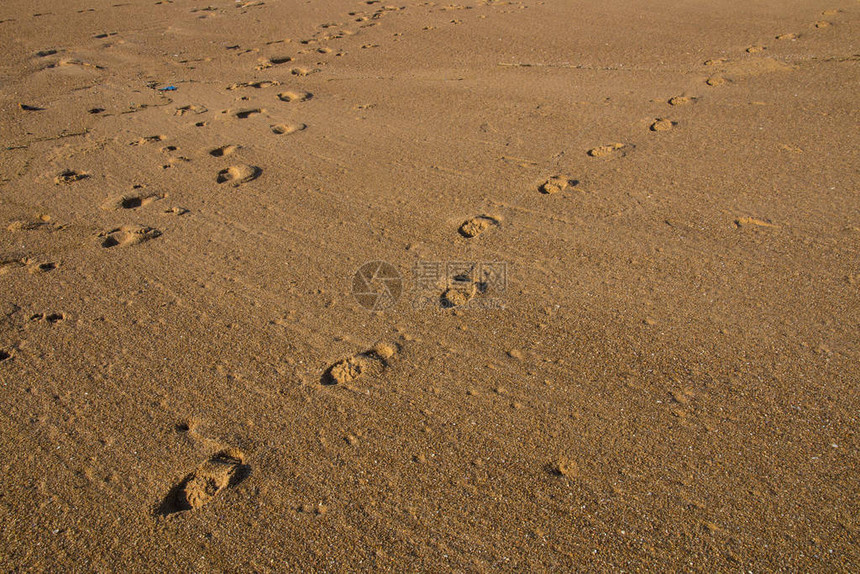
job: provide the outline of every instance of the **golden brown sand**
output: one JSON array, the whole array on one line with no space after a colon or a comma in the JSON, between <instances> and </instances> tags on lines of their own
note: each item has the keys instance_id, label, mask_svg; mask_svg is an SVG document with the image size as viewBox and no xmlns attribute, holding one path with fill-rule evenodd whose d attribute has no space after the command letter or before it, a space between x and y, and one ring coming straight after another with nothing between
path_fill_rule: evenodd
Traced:
<instances>
[{"instance_id":1,"label":"golden brown sand","mask_svg":"<svg viewBox=\"0 0 860 574\"><path fill-rule=\"evenodd\" d=\"M145 572L406 571L803 571L860 571L860 223L858 109L860 3L855 0L565 1L420 2L252 0L4 0L0 5L0 441L0 563L5 571Z\"/></svg>"}]
</instances>

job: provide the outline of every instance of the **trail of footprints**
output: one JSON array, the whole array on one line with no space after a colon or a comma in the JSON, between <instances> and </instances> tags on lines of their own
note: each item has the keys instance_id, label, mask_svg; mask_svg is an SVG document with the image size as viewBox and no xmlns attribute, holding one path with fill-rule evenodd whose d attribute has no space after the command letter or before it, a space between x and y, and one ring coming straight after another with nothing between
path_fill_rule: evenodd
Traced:
<instances>
[{"instance_id":1,"label":"trail of footprints","mask_svg":"<svg viewBox=\"0 0 860 574\"><path fill-rule=\"evenodd\" d=\"M613 142L588 149L586 153L589 157L604 160L624 157L636 147L631 143ZM538 191L546 195L552 195L565 190L576 184L575 180L571 180L564 176L557 175L549 178L537 186ZM464 223L459 230L460 234L468 238L476 237L489 226L483 222L476 224L479 218L475 218ZM657 117L650 122L648 129L652 132L668 132L679 126L678 122L666 117ZM700 97L681 94L670 98L665 102L672 108L697 104ZM753 225L761 227L779 227L767 221L749 217L742 217L735 221L737 227ZM726 85L729 81L722 72L709 75L705 80L706 85L713 87ZM721 57L706 60L703 66L724 69L730 64L729 58ZM800 38L802 34L791 32L775 35L777 41L792 41ZM456 292L450 300L453 306L461 305L464 300L468 300L468 293ZM759 43L748 47L745 52L749 54L764 53L768 47ZM810 26L816 29L824 29L833 25L830 20L819 20ZM822 16L828 18L839 15L840 10L832 9L822 12ZM778 70L778 64L773 67Z\"/></svg>"},{"instance_id":2,"label":"trail of footprints","mask_svg":"<svg viewBox=\"0 0 860 574\"><path fill-rule=\"evenodd\" d=\"M251 472L244 453L237 449L227 448L216 453L183 478L170 490L157 509L157 514L165 516L201 508L211 502L222 492L242 482ZM359 381L377 377L392 365L400 348L396 345L381 343L370 349L337 361L326 369L320 380L320 384L349 386ZM472 269L455 278L458 282L441 292L439 299L442 308L459 308L487 289L488 282ZM138 225L124 225L99 233L100 246L106 249L138 245L157 238L163 233L155 228ZM298 53L307 56L339 56L344 53L325 46L314 46L324 41L340 39L357 33L339 24L323 24L316 36L298 43L306 48ZM102 209L119 211L140 209L165 199L167 194L147 191L139 185L131 193L109 198L101 205ZM215 183L237 186L257 179L263 171L259 167L241 163L226 167L217 172ZM467 241L473 241L501 224L500 218L481 213L461 223L456 231ZM302 77L320 71L319 68L298 66L293 56L275 54L258 59L255 70L260 71L291 64L291 76ZM557 174L546 178L536 185L537 191L549 198L577 187L578 181L566 175ZM597 160L612 160L624 157L636 147L631 143L612 142L589 149L586 155ZM349 16L360 29L374 26L388 13L403 8L386 6L371 12L350 12ZM46 273L58 266L53 262L34 263L26 257L8 257L0 261L0 274L15 267L30 267ZM298 89L288 89L275 94L274 99L284 104L299 104L313 99L312 93ZM227 86L227 91L260 90L281 87L279 79L237 83ZM275 121L269 125L272 134L280 136L294 134L308 128L304 123ZM241 121L266 116L267 110L261 106L222 111ZM65 169L54 178L57 185L71 185L91 177L89 173ZM678 126L677 122L665 117L656 117L648 125L650 132L669 132ZM206 115L209 111L204 105L190 104L175 108L175 117ZM210 149L207 154L219 160L239 151L239 146L230 144ZM30 320L54 325L66 319L62 313L41 313L32 316ZM697 96L677 95L665 102L672 108L699 103ZM163 143L164 136L143 136L129 143L132 147ZM769 221L746 217L736 220L736 226L774 226ZM704 83L715 88L728 82L721 74L711 74ZM236 8L246 10L263 6L263 0L236 2ZM205 7L191 9L205 18L224 8ZM0 365L15 357L13 350L0 348ZM794 41L802 36L797 33L785 33L774 37L778 41ZM21 224L21 229L36 229L49 224L45 221ZM748 54L763 53L767 46L756 44L745 49ZM722 67L728 60L720 58L704 62L708 66ZM820 20L811 25L815 29L829 28L830 20ZM170 207L164 212L180 215L188 212L184 208ZM67 58L54 65L88 65ZM36 56L47 57L57 54L55 49L40 51ZM22 111L40 111L37 106L22 105ZM828 10L821 15L828 18L838 14L838 10ZM176 146L162 147L165 153L176 151ZM379 47L377 43L364 43L361 48ZM206 127L207 121L194 122L196 127ZM103 112L104 108L94 108L89 112L96 114ZM285 41L273 41L266 45L277 45Z\"/></svg>"}]
</instances>

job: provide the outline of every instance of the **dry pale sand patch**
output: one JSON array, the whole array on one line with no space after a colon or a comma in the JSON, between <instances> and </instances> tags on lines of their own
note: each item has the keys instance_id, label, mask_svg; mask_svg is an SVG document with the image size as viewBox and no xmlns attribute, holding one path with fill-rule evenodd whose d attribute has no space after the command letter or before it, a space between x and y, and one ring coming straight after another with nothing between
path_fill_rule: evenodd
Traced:
<instances>
[{"instance_id":1,"label":"dry pale sand patch","mask_svg":"<svg viewBox=\"0 0 860 574\"><path fill-rule=\"evenodd\" d=\"M854 2L541 2L526 0L451 3L381 2L3 0L0 8L0 326L0 562L9 571L860 571L858 404L860 245L856 112L858 3Z\"/></svg>"}]
</instances>

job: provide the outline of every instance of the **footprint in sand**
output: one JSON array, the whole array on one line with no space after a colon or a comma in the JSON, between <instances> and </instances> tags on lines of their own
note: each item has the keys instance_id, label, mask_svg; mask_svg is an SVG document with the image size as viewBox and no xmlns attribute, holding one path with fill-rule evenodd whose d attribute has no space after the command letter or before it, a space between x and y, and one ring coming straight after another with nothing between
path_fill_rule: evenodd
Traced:
<instances>
[{"instance_id":1,"label":"footprint in sand","mask_svg":"<svg viewBox=\"0 0 860 574\"><path fill-rule=\"evenodd\" d=\"M238 449L230 448L217 453L188 475L171 489L155 513L164 516L180 512L197 509L209 503L220 493L226 489L237 485L250 475L250 466L245 463L245 455Z\"/></svg>"},{"instance_id":2,"label":"footprint in sand","mask_svg":"<svg viewBox=\"0 0 860 574\"><path fill-rule=\"evenodd\" d=\"M304 130L308 127L304 124L300 123L291 123L289 124L274 124L270 126L273 133L277 135L285 135L295 133Z\"/></svg>"},{"instance_id":3,"label":"footprint in sand","mask_svg":"<svg viewBox=\"0 0 860 574\"><path fill-rule=\"evenodd\" d=\"M826 28L831 26L832 24L831 22L822 20L821 21L817 21L814 25L815 28L820 29Z\"/></svg>"},{"instance_id":4,"label":"footprint in sand","mask_svg":"<svg viewBox=\"0 0 860 574\"><path fill-rule=\"evenodd\" d=\"M746 50L747 53L758 53L763 51L767 49L765 46L759 45L755 45L748 47Z\"/></svg>"},{"instance_id":5,"label":"footprint in sand","mask_svg":"<svg viewBox=\"0 0 860 574\"><path fill-rule=\"evenodd\" d=\"M223 157L231 154L238 150L240 146L232 145L226 145L211 150L208 152L210 156L217 157Z\"/></svg>"},{"instance_id":6,"label":"footprint in sand","mask_svg":"<svg viewBox=\"0 0 860 574\"><path fill-rule=\"evenodd\" d=\"M670 120L663 118L659 118L651 124L649 130L657 132L666 131L670 131L675 127L676 123Z\"/></svg>"},{"instance_id":7,"label":"footprint in sand","mask_svg":"<svg viewBox=\"0 0 860 574\"><path fill-rule=\"evenodd\" d=\"M672 106L679 106L692 104L696 102L697 98L688 96L676 96L668 99L668 104Z\"/></svg>"},{"instance_id":8,"label":"footprint in sand","mask_svg":"<svg viewBox=\"0 0 860 574\"><path fill-rule=\"evenodd\" d=\"M278 94L278 98L282 101L287 102L303 102L308 100L312 98L313 94L303 91L286 91Z\"/></svg>"},{"instance_id":9,"label":"footprint in sand","mask_svg":"<svg viewBox=\"0 0 860 574\"><path fill-rule=\"evenodd\" d=\"M131 225L133 226L125 226L101 233L99 236L102 248L123 247L137 245L161 236L162 232L153 228Z\"/></svg>"},{"instance_id":10,"label":"footprint in sand","mask_svg":"<svg viewBox=\"0 0 860 574\"><path fill-rule=\"evenodd\" d=\"M709 86L715 87L723 85L727 83L727 81L724 77L720 76L712 76L706 79L706 84Z\"/></svg>"},{"instance_id":11,"label":"footprint in sand","mask_svg":"<svg viewBox=\"0 0 860 574\"><path fill-rule=\"evenodd\" d=\"M245 109L234 112L234 116L239 119L246 119L252 116L257 114L261 114L265 112L265 110L260 108L255 108L251 109Z\"/></svg>"},{"instance_id":12,"label":"footprint in sand","mask_svg":"<svg viewBox=\"0 0 860 574\"><path fill-rule=\"evenodd\" d=\"M291 68L290 74L296 76L302 77L321 71L318 69L311 69L299 67Z\"/></svg>"},{"instance_id":13,"label":"footprint in sand","mask_svg":"<svg viewBox=\"0 0 860 574\"><path fill-rule=\"evenodd\" d=\"M337 362L326 370L321 379L321 384L326 385L346 384L356 380L360 377L377 376L390 366L390 361L399 350L396 346L386 343L379 343L372 349L352 356Z\"/></svg>"},{"instance_id":14,"label":"footprint in sand","mask_svg":"<svg viewBox=\"0 0 860 574\"><path fill-rule=\"evenodd\" d=\"M38 263L33 265L30 270L32 272L42 272L46 273L55 270L58 266L58 264L54 262L44 262L42 263Z\"/></svg>"},{"instance_id":15,"label":"footprint in sand","mask_svg":"<svg viewBox=\"0 0 860 574\"><path fill-rule=\"evenodd\" d=\"M205 106L199 105L188 105L177 108L174 113L175 116L182 116L188 113L200 114L208 112L208 110Z\"/></svg>"},{"instance_id":16,"label":"footprint in sand","mask_svg":"<svg viewBox=\"0 0 860 574\"><path fill-rule=\"evenodd\" d=\"M443 308L448 309L464 306L476 296L478 292L478 286L473 283L450 287L444 291L440 297L440 303Z\"/></svg>"},{"instance_id":17,"label":"footprint in sand","mask_svg":"<svg viewBox=\"0 0 860 574\"><path fill-rule=\"evenodd\" d=\"M29 262L29 258L20 256L0 256L0 276L15 268L25 267Z\"/></svg>"},{"instance_id":18,"label":"footprint in sand","mask_svg":"<svg viewBox=\"0 0 860 574\"><path fill-rule=\"evenodd\" d=\"M587 152L589 156L596 158L602 158L621 157L625 155L628 150L632 147L628 144L620 143L611 143L591 149Z\"/></svg>"},{"instance_id":19,"label":"footprint in sand","mask_svg":"<svg viewBox=\"0 0 860 574\"><path fill-rule=\"evenodd\" d=\"M163 141L166 137L162 135L155 135L143 137L129 143L129 145L134 146L139 146Z\"/></svg>"},{"instance_id":20,"label":"footprint in sand","mask_svg":"<svg viewBox=\"0 0 860 574\"><path fill-rule=\"evenodd\" d=\"M5 256L0 256L0 276L13 269L22 268L27 268L31 273L40 272L48 272L57 268L57 263L51 262L45 262L39 263L27 256L15 255L9 255Z\"/></svg>"},{"instance_id":21,"label":"footprint in sand","mask_svg":"<svg viewBox=\"0 0 860 574\"><path fill-rule=\"evenodd\" d=\"M127 194L110 198L101 205L101 209L108 210L135 209L142 207L166 197L166 194L154 192L135 192L137 193Z\"/></svg>"},{"instance_id":22,"label":"footprint in sand","mask_svg":"<svg viewBox=\"0 0 860 574\"><path fill-rule=\"evenodd\" d=\"M58 267L58 264L53 262L37 262L26 256L0 256L0 276L13 269L20 268L27 268L30 273L46 273L52 271Z\"/></svg>"},{"instance_id":23,"label":"footprint in sand","mask_svg":"<svg viewBox=\"0 0 860 574\"><path fill-rule=\"evenodd\" d=\"M572 186L578 185L578 181L565 176L556 175L549 178L541 183L538 187L539 191L544 194L554 194L565 190Z\"/></svg>"},{"instance_id":24,"label":"footprint in sand","mask_svg":"<svg viewBox=\"0 0 860 574\"><path fill-rule=\"evenodd\" d=\"M256 81L254 82L244 82L232 84L226 88L231 91L243 88L253 88L258 89L271 87L280 85L280 81Z\"/></svg>"},{"instance_id":25,"label":"footprint in sand","mask_svg":"<svg viewBox=\"0 0 860 574\"><path fill-rule=\"evenodd\" d=\"M67 318L64 313L38 313L31 316L30 320L34 322L44 322L49 324L54 325L63 321Z\"/></svg>"},{"instance_id":26,"label":"footprint in sand","mask_svg":"<svg viewBox=\"0 0 860 574\"><path fill-rule=\"evenodd\" d=\"M12 357L12 352L9 350L0 349L0 362L2 362L6 361Z\"/></svg>"},{"instance_id":27,"label":"footprint in sand","mask_svg":"<svg viewBox=\"0 0 860 574\"><path fill-rule=\"evenodd\" d=\"M751 217L740 217L733 222L737 228L750 227L777 228L780 226L773 223L769 220L762 219Z\"/></svg>"},{"instance_id":28,"label":"footprint in sand","mask_svg":"<svg viewBox=\"0 0 860 574\"><path fill-rule=\"evenodd\" d=\"M238 164L220 171L216 179L217 183L230 183L235 186L241 185L257 178L262 172L261 168L245 164Z\"/></svg>"},{"instance_id":29,"label":"footprint in sand","mask_svg":"<svg viewBox=\"0 0 860 574\"><path fill-rule=\"evenodd\" d=\"M777 36L776 37L777 40L794 40L798 39L799 35L795 33L785 33Z\"/></svg>"},{"instance_id":30,"label":"footprint in sand","mask_svg":"<svg viewBox=\"0 0 860 574\"><path fill-rule=\"evenodd\" d=\"M37 218L28 220L17 220L13 221L7 226L7 230L14 233L24 231L44 230L53 231L62 229L63 227L51 222L51 217L46 214L41 214Z\"/></svg>"},{"instance_id":31,"label":"footprint in sand","mask_svg":"<svg viewBox=\"0 0 860 574\"><path fill-rule=\"evenodd\" d=\"M55 183L59 185L64 184L70 184L88 178L89 174L85 172L80 172L73 170L69 170L67 169L58 174L54 179Z\"/></svg>"},{"instance_id":32,"label":"footprint in sand","mask_svg":"<svg viewBox=\"0 0 860 574\"><path fill-rule=\"evenodd\" d=\"M500 224L499 221L495 218L485 215L480 215L469 219L462 224L459 228L459 233L466 238L474 238L481 234L492 226Z\"/></svg>"},{"instance_id":33,"label":"footprint in sand","mask_svg":"<svg viewBox=\"0 0 860 574\"><path fill-rule=\"evenodd\" d=\"M290 62L293 59L289 57L285 57L282 61L278 62L271 58L260 58L257 65L255 66L255 70L260 71L268 69L280 63Z\"/></svg>"}]
</instances>

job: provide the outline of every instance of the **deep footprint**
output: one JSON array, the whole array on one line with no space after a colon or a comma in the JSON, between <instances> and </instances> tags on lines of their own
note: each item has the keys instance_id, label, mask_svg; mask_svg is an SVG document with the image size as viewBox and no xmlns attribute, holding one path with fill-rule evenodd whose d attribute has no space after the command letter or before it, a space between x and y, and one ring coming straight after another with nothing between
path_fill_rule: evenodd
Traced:
<instances>
[{"instance_id":1,"label":"deep footprint","mask_svg":"<svg viewBox=\"0 0 860 574\"><path fill-rule=\"evenodd\" d=\"M491 226L498 225L498 220L489 216L481 215L469 219L462 224L459 229L459 233L465 237L470 238L476 237L491 227Z\"/></svg>"},{"instance_id":2,"label":"deep footprint","mask_svg":"<svg viewBox=\"0 0 860 574\"><path fill-rule=\"evenodd\" d=\"M210 150L209 155L216 157L223 157L231 154L238 150L240 146L232 145L226 145Z\"/></svg>"},{"instance_id":3,"label":"deep footprint","mask_svg":"<svg viewBox=\"0 0 860 574\"><path fill-rule=\"evenodd\" d=\"M554 194L565 190L569 187L577 185L577 181L565 176L553 176L541 183L538 188L541 193L548 194Z\"/></svg>"},{"instance_id":4,"label":"deep footprint","mask_svg":"<svg viewBox=\"0 0 860 574\"><path fill-rule=\"evenodd\" d=\"M264 113L265 110L258 108L249 109L237 111L234 115L239 119L246 119L254 115Z\"/></svg>"},{"instance_id":5,"label":"deep footprint","mask_svg":"<svg viewBox=\"0 0 860 574\"><path fill-rule=\"evenodd\" d=\"M339 361L328 368L323 375L320 382L324 385L346 384L356 380L361 377L379 375L388 367L392 358L399 351L395 346L385 343L379 343L372 349Z\"/></svg>"},{"instance_id":6,"label":"deep footprint","mask_svg":"<svg viewBox=\"0 0 860 574\"><path fill-rule=\"evenodd\" d=\"M108 199L101 205L102 209L109 210L136 209L147 205L153 202L165 198L164 194L152 192L150 193L142 193L128 194Z\"/></svg>"},{"instance_id":7,"label":"deep footprint","mask_svg":"<svg viewBox=\"0 0 860 574\"><path fill-rule=\"evenodd\" d=\"M287 102L303 102L309 100L314 96L311 93L302 91L288 91L278 94L278 98L282 101Z\"/></svg>"},{"instance_id":8,"label":"deep footprint","mask_svg":"<svg viewBox=\"0 0 860 574\"><path fill-rule=\"evenodd\" d=\"M232 183L232 185L237 186L255 179L261 174L262 170L258 167L245 164L239 164L220 171L216 179L217 183Z\"/></svg>"},{"instance_id":9,"label":"deep footprint","mask_svg":"<svg viewBox=\"0 0 860 574\"><path fill-rule=\"evenodd\" d=\"M221 492L242 482L250 473L250 467L244 461L244 454L237 449L227 449L218 453L201 465L171 489L155 513L164 516L180 512L197 509L209 503Z\"/></svg>"}]
</instances>

